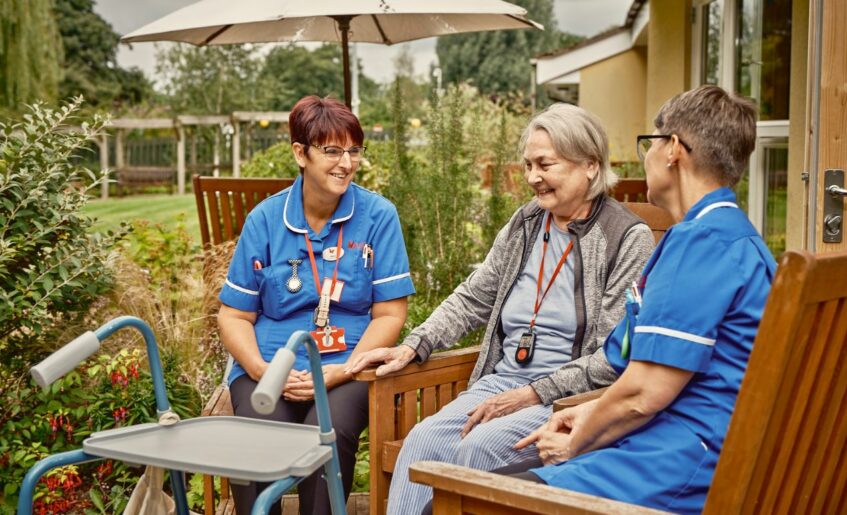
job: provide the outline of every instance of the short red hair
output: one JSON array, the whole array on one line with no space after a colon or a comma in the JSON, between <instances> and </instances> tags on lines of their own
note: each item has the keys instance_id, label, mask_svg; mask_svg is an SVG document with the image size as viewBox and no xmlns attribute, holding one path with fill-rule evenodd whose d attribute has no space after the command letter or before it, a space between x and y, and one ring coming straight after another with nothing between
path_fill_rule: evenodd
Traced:
<instances>
[{"instance_id":1,"label":"short red hair","mask_svg":"<svg viewBox=\"0 0 847 515\"><path fill-rule=\"evenodd\" d=\"M292 109L289 116L289 127L291 142L294 143L323 145L330 142L337 142L342 143L349 137L355 145L362 146L364 139L364 133L359 121L349 108L344 103L332 98L321 98L315 95L310 95L299 100Z\"/></svg>"}]
</instances>

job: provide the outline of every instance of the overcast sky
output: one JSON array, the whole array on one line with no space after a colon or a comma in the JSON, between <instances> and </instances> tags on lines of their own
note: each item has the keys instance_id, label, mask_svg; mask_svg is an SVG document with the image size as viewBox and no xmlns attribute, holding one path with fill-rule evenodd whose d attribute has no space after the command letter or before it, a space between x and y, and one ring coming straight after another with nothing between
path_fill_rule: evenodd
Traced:
<instances>
[{"instance_id":1,"label":"overcast sky","mask_svg":"<svg viewBox=\"0 0 847 515\"><path fill-rule=\"evenodd\" d=\"M561 30L585 36L591 36L612 26L622 24L632 0L554 0L556 19ZM195 1L191 0L96 0L95 11L111 24L115 31L123 35ZM403 46L408 46L414 58L416 75L427 73L430 63L437 61L435 50L435 38L390 46L371 44L359 44L359 57L362 61L365 73L377 81L388 82L394 77L393 59ZM119 46L118 63L124 67L138 66L152 78L154 74L156 43L135 43L130 50L126 45Z\"/></svg>"}]
</instances>

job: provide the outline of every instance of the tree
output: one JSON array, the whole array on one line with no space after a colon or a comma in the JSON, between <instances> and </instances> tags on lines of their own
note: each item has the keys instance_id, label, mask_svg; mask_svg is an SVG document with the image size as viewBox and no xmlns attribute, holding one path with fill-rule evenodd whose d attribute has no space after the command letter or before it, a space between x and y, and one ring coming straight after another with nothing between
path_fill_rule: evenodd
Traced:
<instances>
[{"instance_id":1,"label":"tree","mask_svg":"<svg viewBox=\"0 0 847 515\"><path fill-rule=\"evenodd\" d=\"M530 58L536 54L567 46L579 41L579 37L558 31L551 0L513 0L527 10L529 18L544 25L545 31L525 30L494 31L455 35L439 38L436 45L436 49L445 82L471 81L482 93L502 95L514 92L529 93L531 74Z\"/></svg>"},{"instance_id":2,"label":"tree","mask_svg":"<svg viewBox=\"0 0 847 515\"><path fill-rule=\"evenodd\" d=\"M261 82L266 87L270 109L288 112L302 96L314 94L323 97L330 95L343 100L344 96L341 46L336 44L325 44L311 51L301 46L291 44L273 48L267 55L261 75ZM364 74L360 63L350 63L359 66L359 89L360 97L367 98L378 89L378 85Z\"/></svg>"},{"instance_id":3,"label":"tree","mask_svg":"<svg viewBox=\"0 0 847 515\"><path fill-rule=\"evenodd\" d=\"M54 101L57 96L62 45L52 11L52 0L3 0L0 4L0 107L16 111L21 110L24 103L31 103L37 100Z\"/></svg>"},{"instance_id":4,"label":"tree","mask_svg":"<svg viewBox=\"0 0 847 515\"><path fill-rule=\"evenodd\" d=\"M186 44L178 44L157 52L156 73L162 78L164 93L170 97L170 108L178 114L219 114L242 110L257 110L266 108L269 91L260 84L261 63L254 55L254 48L250 45L229 45L198 47Z\"/></svg>"},{"instance_id":5,"label":"tree","mask_svg":"<svg viewBox=\"0 0 847 515\"><path fill-rule=\"evenodd\" d=\"M94 0L55 0L54 14L61 34L64 51L63 57L62 78L59 84L59 98L66 99L82 94L89 105L97 107L107 105L113 102L139 103L151 93L152 87L139 69L126 70L117 66L117 49L120 37L104 19L94 12Z\"/></svg>"}]
</instances>

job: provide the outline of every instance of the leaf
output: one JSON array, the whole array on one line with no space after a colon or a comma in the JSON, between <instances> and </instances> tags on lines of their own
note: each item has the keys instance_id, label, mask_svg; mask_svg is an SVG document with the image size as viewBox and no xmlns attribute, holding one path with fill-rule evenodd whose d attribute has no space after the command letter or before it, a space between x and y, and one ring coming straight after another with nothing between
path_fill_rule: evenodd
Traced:
<instances>
[{"instance_id":1,"label":"leaf","mask_svg":"<svg viewBox=\"0 0 847 515\"><path fill-rule=\"evenodd\" d=\"M102 497L97 488L91 488L89 491L89 497L91 498L92 502L100 511L100 513L106 513L105 506Z\"/></svg>"}]
</instances>

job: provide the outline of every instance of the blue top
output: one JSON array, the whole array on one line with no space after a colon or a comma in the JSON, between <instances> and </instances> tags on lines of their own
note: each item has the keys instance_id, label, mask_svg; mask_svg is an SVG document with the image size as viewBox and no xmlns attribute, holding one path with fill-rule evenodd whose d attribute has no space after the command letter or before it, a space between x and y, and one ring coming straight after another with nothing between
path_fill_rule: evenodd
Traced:
<instances>
[{"instance_id":1,"label":"blue top","mask_svg":"<svg viewBox=\"0 0 847 515\"><path fill-rule=\"evenodd\" d=\"M706 195L687 212L683 221L669 229L645 266L640 285L643 299L635 328L630 359L666 365L697 373L666 411L687 425L714 450L721 448L776 268L772 255L744 212L737 208L734 193L725 187ZM609 337L604 347L611 365L621 374L629 362L621 356L619 339Z\"/></svg>"},{"instance_id":2,"label":"blue top","mask_svg":"<svg viewBox=\"0 0 847 515\"><path fill-rule=\"evenodd\" d=\"M313 315L319 301L304 235L310 239L321 281L332 277L336 262L324 259L323 250L337 246L339 231L343 224L343 252L338 265L338 281L342 283L340 301L331 301L329 324L345 329L346 351L322 355L323 364L344 364L371 321L371 307L373 303L401 298L416 293L409 272L409 264L396 208L386 198L352 183L341 199L331 219L319 233L314 233L306 222L302 198L302 175L292 186L268 198L255 207L247 217L219 298L223 304L243 311L259 313L254 328L261 356L268 362L295 330L314 331ZM289 259L300 259L296 272L303 286L294 293L286 287L294 271ZM298 370L310 370L305 347L300 347L294 367ZM373 250L372 266L366 267L362 252L366 244ZM230 383L246 372L236 362L229 377ZM255 270L256 262L261 264L261 270Z\"/></svg>"},{"instance_id":3,"label":"blue top","mask_svg":"<svg viewBox=\"0 0 847 515\"><path fill-rule=\"evenodd\" d=\"M495 373L524 380L528 383L550 375L570 361L577 325L574 295L574 263L576 251L572 250L541 305L536 322L536 339L533 360L525 366L516 362L515 355L521 336L529 330L529 324L532 319L537 288L537 281L544 245L544 231L540 230L523 270L518 276L503 306L501 323L505 336L503 343L503 357L495 367ZM571 240L571 235L552 223L542 283L542 293L547 286L558 262Z\"/></svg>"},{"instance_id":4,"label":"blue top","mask_svg":"<svg viewBox=\"0 0 847 515\"><path fill-rule=\"evenodd\" d=\"M631 360L656 363L694 372L693 377L674 401L645 425L604 448L584 454L557 465L532 470L546 483L600 496L681 513L701 512L729 423L776 268L775 261L756 230L735 203L735 193L724 187L706 195L686 213L684 220L669 229L647 263L638 287L643 300L636 317L625 317L604 343L606 357L618 373L622 373ZM631 338L628 357L622 346L629 327Z\"/></svg>"}]
</instances>

